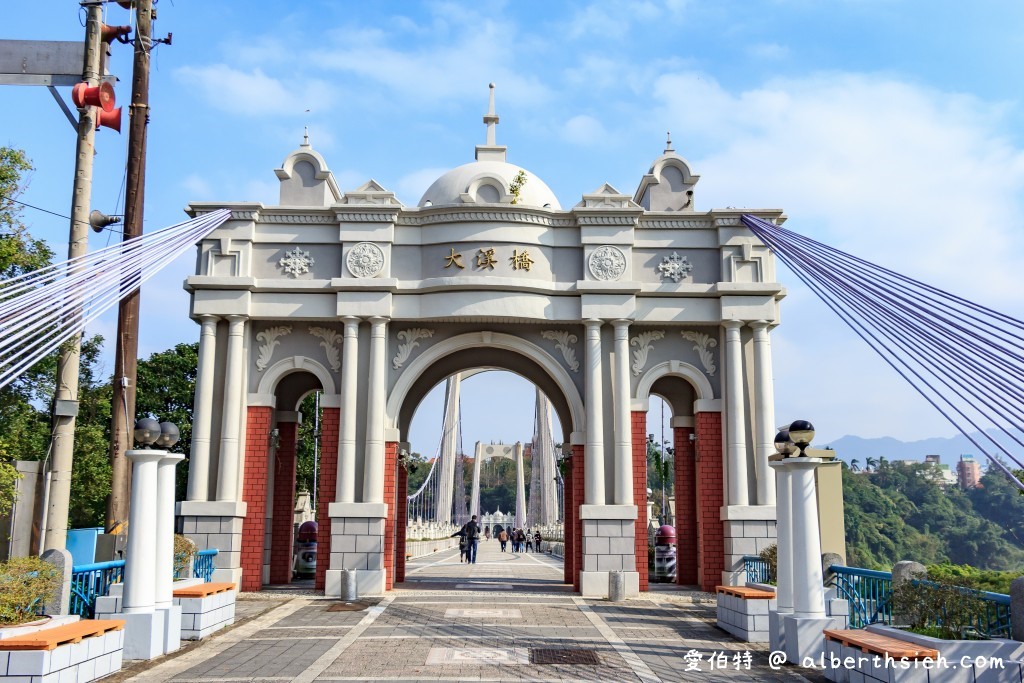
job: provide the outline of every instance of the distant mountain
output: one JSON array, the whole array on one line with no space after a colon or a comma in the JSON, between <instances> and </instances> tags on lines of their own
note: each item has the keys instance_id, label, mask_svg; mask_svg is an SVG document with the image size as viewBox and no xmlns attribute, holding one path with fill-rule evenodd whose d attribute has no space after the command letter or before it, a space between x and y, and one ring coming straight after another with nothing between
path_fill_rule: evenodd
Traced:
<instances>
[{"instance_id":1,"label":"distant mountain","mask_svg":"<svg viewBox=\"0 0 1024 683\"><path fill-rule=\"evenodd\" d=\"M884 457L888 460L908 460L922 462L926 455L937 454L941 456L943 464L947 464L953 467L961 454L972 454L985 467L988 460L981 451L962 434L947 438L935 438L906 442L890 437L868 438L848 435L827 443L814 443L815 447L829 446L836 450L838 457L848 462L856 458L862 465L866 457ZM1001 440L1011 451L1018 459L1024 459L1024 449L1004 436ZM971 436L984 445L991 445L979 434L974 432ZM1017 431L1014 435L1024 442L1024 433Z\"/></svg>"}]
</instances>

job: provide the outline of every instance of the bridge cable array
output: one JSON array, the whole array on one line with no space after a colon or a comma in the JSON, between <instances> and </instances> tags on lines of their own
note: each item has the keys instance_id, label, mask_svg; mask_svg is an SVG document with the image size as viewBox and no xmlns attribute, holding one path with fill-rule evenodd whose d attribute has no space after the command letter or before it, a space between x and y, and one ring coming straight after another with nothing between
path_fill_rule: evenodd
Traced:
<instances>
[{"instance_id":1,"label":"bridge cable array","mask_svg":"<svg viewBox=\"0 0 1024 683\"><path fill-rule=\"evenodd\" d=\"M740 220L792 270L821 300L1019 488L1024 492L1024 485L1007 465L1007 460L1024 470L1024 464L1007 443L1011 441L1024 450L1024 363L1024 322L1012 317L849 254L754 216L744 214Z\"/></svg>"},{"instance_id":2,"label":"bridge cable array","mask_svg":"<svg viewBox=\"0 0 1024 683\"><path fill-rule=\"evenodd\" d=\"M229 209L221 209L164 229L124 241L82 256L33 271L0 282L0 387L5 386L74 336L81 333L86 326L231 217Z\"/></svg>"}]
</instances>

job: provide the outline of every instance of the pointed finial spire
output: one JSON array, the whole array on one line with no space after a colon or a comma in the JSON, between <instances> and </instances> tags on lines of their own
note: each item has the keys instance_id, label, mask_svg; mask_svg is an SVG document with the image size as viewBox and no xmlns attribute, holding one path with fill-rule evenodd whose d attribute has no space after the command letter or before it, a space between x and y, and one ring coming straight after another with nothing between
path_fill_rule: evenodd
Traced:
<instances>
[{"instance_id":1,"label":"pointed finial spire","mask_svg":"<svg viewBox=\"0 0 1024 683\"><path fill-rule=\"evenodd\" d=\"M671 134L669 130L667 133L667 140L666 144L665 153L674 152L672 145Z\"/></svg>"},{"instance_id":2,"label":"pointed finial spire","mask_svg":"<svg viewBox=\"0 0 1024 683\"><path fill-rule=\"evenodd\" d=\"M491 146L496 146L496 125L499 121L499 117L495 114L495 85L492 81L489 85L489 106L488 111L483 120L487 127L486 145Z\"/></svg>"},{"instance_id":3,"label":"pointed finial spire","mask_svg":"<svg viewBox=\"0 0 1024 683\"><path fill-rule=\"evenodd\" d=\"M311 146L309 141L308 126L304 126L304 134L303 138L302 147L309 147Z\"/></svg>"},{"instance_id":4,"label":"pointed finial spire","mask_svg":"<svg viewBox=\"0 0 1024 683\"><path fill-rule=\"evenodd\" d=\"M484 115L483 120L487 127L486 138L486 144L476 146L476 159L479 161L488 160L505 162L506 147L496 145L496 126L499 122L499 118L495 112L495 85L493 82L489 84L489 105L487 114Z\"/></svg>"}]
</instances>

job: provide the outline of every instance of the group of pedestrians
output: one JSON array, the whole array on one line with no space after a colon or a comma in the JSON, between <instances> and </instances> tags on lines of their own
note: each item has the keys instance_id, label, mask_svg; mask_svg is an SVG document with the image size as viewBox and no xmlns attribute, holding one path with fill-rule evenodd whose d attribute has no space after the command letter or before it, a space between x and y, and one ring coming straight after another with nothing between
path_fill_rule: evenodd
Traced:
<instances>
[{"instance_id":1,"label":"group of pedestrians","mask_svg":"<svg viewBox=\"0 0 1024 683\"><path fill-rule=\"evenodd\" d=\"M540 552L542 538L538 529L532 532L528 529L524 531L521 527L517 529L502 529L497 535L501 552L506 552L507 544L511 541L513 553L528 552Z\"/></svg>"},{"instance_id":2,"label":"group of pedestrians","mask_svg":"<svg viewBox=\"0 0 1024 683\"><path fill-rule=\"evenodd\" d=\"M470 520L451 536L454 537L459 536L460 562L475 564L481 530L476 521L477 517L474 514Z\"/></svg>"}]
</instances>

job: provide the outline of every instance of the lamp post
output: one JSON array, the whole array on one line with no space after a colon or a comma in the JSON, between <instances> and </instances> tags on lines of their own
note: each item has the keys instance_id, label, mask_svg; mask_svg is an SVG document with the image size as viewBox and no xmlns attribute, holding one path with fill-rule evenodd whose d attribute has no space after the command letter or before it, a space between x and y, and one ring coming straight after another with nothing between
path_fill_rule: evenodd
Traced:
<instances>
[{"instance_id":1,"label":"lamp post","mask_svg":"<svg viewBox=\"0 0 1024 683\"><path fill-rule=\"evenodd\" d=\"M177 650L180 646L180 607L173 606L172 592L174 557L174 528L175 468L184 456L166 451L179 441L179 429L172 423L144 417L135 423L134 439L140 447L125 453L132 464L132 479L126 561L124 572L123 613L139 624L126 631L125 655L137 659L148 659Z\"/></svg>"},{"instance_id":2,"label":"lamp post","mask_svg":"<svg viewBox=\"0 0 1024 683\"><path fill-rule=\"evenodd\" d=\"M815 471L825 460L808 456L807 450L816 432L808 420L797 420L779 432L774 441L778 454L770 464L777 473L777 531L778 535L777 616L770 633L773 649L785 649L790 661L801 661L804 656L814 656L824 647L821 629L826 627L825 607Z\"/></svg>"}]
</instances>

